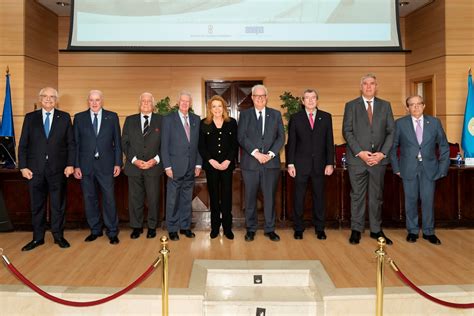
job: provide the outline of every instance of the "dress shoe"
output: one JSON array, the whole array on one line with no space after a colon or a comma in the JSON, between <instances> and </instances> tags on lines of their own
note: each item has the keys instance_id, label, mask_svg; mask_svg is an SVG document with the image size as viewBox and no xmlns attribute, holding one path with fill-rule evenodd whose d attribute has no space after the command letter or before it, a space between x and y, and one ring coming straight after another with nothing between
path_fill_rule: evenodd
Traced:
<instances>
[{"instance_id":1,"label":"dress shoe","mask_svg":"<svg viewBox=\"0 0 474 316\"><path fill-rule=\"evenodd\" d=\"M33 240L24 246L21 250L24 251L28 251L32 250L37 247L44 244L44 239L40 239L42 240Z\"/></svg>"},{"instance_id":2,"label":"dress shoe","mask_svg":"<svg viewBox=\"0 0 474 316\"><path fill-rule=\"evenodd\" d=\"M195 236L195 235L191 230L187 229L188 230L180 230L180 234L182 234L186 236L188 238L194 238Z\"/></svg>"},{"instance_id":3,"label":"dress shoe","mask_svg":"<svg viewBox=\"0 0 474 316\"><path fill-rule=\"evenodd\" d=\"M245 241L249 242L254 240L255 234L255 232L247 231L245 237Z\"/></svg>"},{"instance_id":4,"label":"dress shoe","mask_svg":"<svg viewBox=\"0 0 474 316\"><path fill-rule=\"evenodd\" d=\"M441 242L437 237L435 234L431 235L427 235L423 234L423 239L427 240L431 243L436 245L440 245L441 243Z\"/></svg>"},{"instance_id":5,"label":"dress shoe","mask_svg":"<svg viewBox=\"0 0 474 316\"><path fill-rule=\"evenodd\" d=\"M146 237L147 239L151 239L156 237L156 229L153 229L149 228L147 232L147 236Z\"/></svg>"},{"instance_id":6,"label":"dress shoe","mask_svg":"<svg viewBox=\"0 0 474 316\"><path fill-rule=\"evenodd\" d=\"M322 240L326 240L327 238L326 234L325 234L324 230L320 231L316 231L317 239Z\"/></svg>"},{"instance_id":7,"label":"dress shoe","mask_svg":"<svg viewBox=\"0 0 474 316\"><path fill-rule=\"evenodd\" d=\"M60 248L69 248L70 246L69 242L64 238L62 236L61 238L55 239L54 242L56 245L57 243Z\"/></svg>"},{"instance_id":8,"label":"dress shoe","mask_svg":"<svg viewBox=\"0 0 474 316\"><path fill-rule=\"evenodd\" d=\"M97 239L97 238L102 236L102 234L98 235L94 234L91 233L90 235L86 237L84 241L87 242L91 242Z\"/></svg>"},{"instance_id":9,"label":"dress shoe","mask_svg":"<svg viewBox=\"0 0 474 316\"><path fill-rule=\"evenodd\" d=\"M349 239L350 244L359 244L361 237L361 233L359 231L353 230L352 229L351 235Z\"/></svg>"},{"instance_id":10,"label":"dress shoe","mask_svg":"<svg viewBox=\"0 0 474 316\"><path fill-rule=\"evenodd\" d=\"M280 239L279 235L277 235L273 230L272 232L264 233L264 236L268 237L271 241L280 241Z\"/></svg>"},{"instance_id":11,"label":"dress shoe","mask_svg":"<svg viewBox=\"0 0 474 316\"><path fill-rule=\"evenodd\" d=\"M109 237L109 243L113 245L115 245L119 243L119 240L117 236L113 236L115 237Z\"/></svg>"},{"instance_id":12,"label":"dress shoe","mask_svg":"<svg viewBox=\"0 0 474 316\"><path fill-rule=\"evenodd\" d=\"M169 239L173 241L177 241L179 240L179 236L177 232L169 232Z\"/></svg>"},{"instance_id":13,"label":"dress shoe","mask_svg":"<svg viewBox=\"0 0 474 316\"><path fill-rule=\"evenodd\" d=\"M294 234L294 239L298 240L302 240L303 238L303 232L301 231L295 231Z\"/></svg>"},{"instance_id":14,"label":"dress shoe","mask_svg":"<svg viewBox=\"0 0 474 316\"><path fill-rule=\"evenodd\" d=\"M139 238L142 233L143 233L143 229L141 228L133 228L133 230L130 236L131 239L135 239Z\"/></svg>"},{"instance_id":15,"label":"dress shoe","mask_svg":"<svg viewBox=\"0 0 474 316\"><path fill-rule=\"evenodd\" d=\"M385 236L384 232L381 230L380 232L376 233L370 232L370 237L377 240L379 237L383 237L385 240L387 245L392 245L393 243L389 238Z\"/></svg>"},{"instance_id":16,"label":"dress shoe","mask_svg":"<svg viewBox=\"0 0 474 316\"><path fill-rule=\"evenodd\" d=\"M210 234L210 238L212 239L216 239L214 238L218 237L219 233L219 230L211 230Z\"/></svg>"},{"instance_id":17,"label":"dress shoe","mask_svg":"<svg viewBox=\"0 0 474 316\"><path fill-rule=\"evenodd\" d=\"M234 235L232 231L230 230L224 230L224 234L227 239L232 240L234 239Z\"/></svg>"},{"instance_id":18,"label":"dress shoe","mask_svg":"<svg viewBox=\"0 0 474 316\"><path fill-rule=\"evenodd\" d=\"M418 237L418 235L416 234L409 233L406 238L406 241L410 243L415 243L417 241Z\"/></svg>"}]
</instances>

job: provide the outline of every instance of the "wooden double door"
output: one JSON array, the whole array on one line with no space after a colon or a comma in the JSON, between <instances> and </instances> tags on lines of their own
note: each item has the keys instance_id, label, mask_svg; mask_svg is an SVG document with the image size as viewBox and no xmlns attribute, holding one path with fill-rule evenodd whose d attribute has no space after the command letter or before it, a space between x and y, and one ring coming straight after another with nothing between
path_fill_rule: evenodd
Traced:
<instances>
[{"instance_id":1,"label":"wooden double door","mask_svg":"<svg viewBox=\"0 0 474 316\"><path fill-rule=\"evenodd\" d=\"M253 103L251 97L251 89L254 85L263 84L263 80L240 80L236 81L224 80L210 80L205 82L205 97L206 103L213 95L221 95L228 104L228 112L230 116L238 120L239 118L240 111L253 107Z\"/></svg>"}]
</instances>

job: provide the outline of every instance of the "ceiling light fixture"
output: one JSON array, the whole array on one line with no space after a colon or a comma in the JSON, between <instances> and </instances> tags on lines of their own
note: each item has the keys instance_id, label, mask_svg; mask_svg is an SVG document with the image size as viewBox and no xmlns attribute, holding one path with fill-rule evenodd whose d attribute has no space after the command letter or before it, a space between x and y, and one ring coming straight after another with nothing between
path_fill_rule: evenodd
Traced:
<instances>
[{"instance_id":1,"label":"ceiling light fixture","mask_svg":"<svg viewBox=\"0 0 474 316\"><path fill-rule=\"evenodd\" d=\"M56 2L57 5L62 7L69 6L70 4L66 2L62 1L60 1Z\"/></svg>"},{"instance_id":2,"label":"ceiling light fixture","mask_svg":"<svg viewBox=\"0 0 474 316\"><path fill-rule=\"evenodd\" d=\"M408 1L400 1L399 4L401 7L405 6L410 4L410 2Z\"/></svg>"}]
</instances>

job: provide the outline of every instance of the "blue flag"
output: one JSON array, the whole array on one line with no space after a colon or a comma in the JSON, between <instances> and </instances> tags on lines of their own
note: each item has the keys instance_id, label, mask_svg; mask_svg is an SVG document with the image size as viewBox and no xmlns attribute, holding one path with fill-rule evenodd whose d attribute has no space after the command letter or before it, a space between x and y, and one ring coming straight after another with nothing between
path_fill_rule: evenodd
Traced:
<instances>
[{"instance_id":1,"label":"blue flag","mask_svg":"<svg viewBox=\"0 0 474 316\"><path fill-rule=\"evenodd\" d=\"M14 131L13 119L12 106L10 86L10 78L7 70L6 81L6 88L2 120L0 127L0 167L7 168L16 168L15 142Z\"/></svg>"},{"instance_id":2,"label":"blue flag","mask_svg":"<svg viewBox=\"0 0 474 316\"><path fill-rule=\"evenodd\" d=\"M0 130L0 136L14 137L14 130L13 119L12 106L10 86L10 81L9 74L7 74L6 77L6 87L4 105L1 125Z\"/></svg>"},{"instance_id":3,"label":"blue flag","mask_svg":"<svg viewBox=\"0 0 474 316\"><path fill-rule=\"evenodd\" d=\"M464 122L462 136L462 140L461 145L464 151L464 157L470 158L474 158L474 88L472 80L472 74L469 70L468 81L468 88L464 118Z\"/></svg>"}]
</instances>

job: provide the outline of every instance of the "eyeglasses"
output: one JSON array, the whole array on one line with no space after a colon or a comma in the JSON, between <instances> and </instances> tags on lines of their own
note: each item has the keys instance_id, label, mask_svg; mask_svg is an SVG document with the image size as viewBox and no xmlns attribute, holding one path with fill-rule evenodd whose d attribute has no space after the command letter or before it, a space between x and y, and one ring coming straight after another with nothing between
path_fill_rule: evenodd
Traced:
<instances>
[{"instance_id":1,"label":"eyeglasses","mask_svg":"<svg viewBox=\"0 0 474 316\"><path fill-rule=\"evenodd\" d=\"M411 107L421 107L425 104L423 103L412 103L407 106Z\"/></svg>"},{"instance_id":2,"label":"eyeglasses","mask_svg":"<svg viewBox=\"0 0 474 316\"><path fill-rule=\"evenodd\" d=\"M266 96L266 94L262 94L264 95L252 95L252 97L254 97L258 99L263 98L267 97Z\"/></svg>"},{"instance_id":3,"label":"eyeglasses","mask_svg":"<svg viewBox=\"0 0 474 316\"><path fill-rule=\"evenodd\" d=\"M49 99L56 100L57 98L56 96L44 95L40 95L41 98L45 99Z\"/></svg>"}]
</instances>

